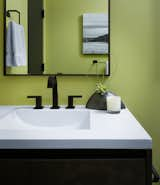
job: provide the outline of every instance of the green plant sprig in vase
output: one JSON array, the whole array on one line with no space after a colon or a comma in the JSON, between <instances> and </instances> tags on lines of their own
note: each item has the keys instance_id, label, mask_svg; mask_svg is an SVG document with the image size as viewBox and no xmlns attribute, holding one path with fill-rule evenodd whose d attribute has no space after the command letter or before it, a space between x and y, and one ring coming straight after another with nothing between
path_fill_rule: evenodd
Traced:
<instances>
[{"instance_id":1,"label":"green plant sprig in vase","mask_svg":"<svg viewBox=\"0 0 160 185\"><path fill-rule=\"evenodd\" d=\"M106 86L101 83L97 83L96 86L96 92L102 95L105 93L106 93L107 89Z\"/></svg>"}]
</instances>

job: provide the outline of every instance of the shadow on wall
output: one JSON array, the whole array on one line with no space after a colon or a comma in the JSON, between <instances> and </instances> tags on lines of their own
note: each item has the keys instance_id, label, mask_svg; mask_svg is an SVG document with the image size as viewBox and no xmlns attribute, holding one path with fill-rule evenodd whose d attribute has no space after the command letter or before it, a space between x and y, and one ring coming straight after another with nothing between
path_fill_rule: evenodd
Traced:
<instances>
[{"instance_id":1,"label":"shadow on wall","mask_svg":"<svg viewBox=\"0 0 160 185\"><path fill-rule=\"evenodd\" d=\"M154 4L153 2L153 7L154 5L153 9L152 14L153 12L153 19L155 34L154 32L155 36L155 41L156 47L155 54L156 58L155 56L156 59L154 64L154 61L151 62L153 62L153 66L155 66L155 78L156 76L155 80L160 84L160 19L159 21L160 14L160 10L159 12L160 6L160 1L158 0L156 0Z\"/></svg>"}]
</instances>

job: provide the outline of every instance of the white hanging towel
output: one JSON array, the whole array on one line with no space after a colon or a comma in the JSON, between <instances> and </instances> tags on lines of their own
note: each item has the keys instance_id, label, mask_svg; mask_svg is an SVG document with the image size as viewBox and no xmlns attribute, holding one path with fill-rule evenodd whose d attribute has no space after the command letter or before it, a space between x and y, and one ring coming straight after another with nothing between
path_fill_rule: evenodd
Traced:
<instances>
[{"instance_id":1,"label":"white hanging towel","mask_svg":"<svg viewBox=\"0 0 160 185\"><path fill-rule=\"evenodd\" d=\"M11 21L10 23L9 21L7 32L6 52L6 65L9 67L26 66L27 64L26 50L25 43L25 36L24 27L21 25L20 25L13 21Z\"/></svg>"}]
</instances>

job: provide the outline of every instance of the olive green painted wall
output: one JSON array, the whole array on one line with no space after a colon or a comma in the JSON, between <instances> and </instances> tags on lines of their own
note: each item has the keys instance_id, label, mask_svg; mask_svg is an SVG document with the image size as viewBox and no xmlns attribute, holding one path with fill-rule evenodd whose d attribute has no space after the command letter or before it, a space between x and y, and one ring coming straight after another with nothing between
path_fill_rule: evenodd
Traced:
<instances>
[{"instance_id":1,"label":"olive green painted wall","mask_svg":"<svg viewBox=\"0 0 160 185\"><path fill-rule=\"evenodd\" d=\"M159 19L160 15L160 0L111 0L111 54L112 52L111 62L112 74L110 78L106 79L107 88L121 95L123 99L130 109L148 132L150 133L153 138L153 150L154 162L159 170L160 171L160 112L160 34L160 23ZM14 104L18 105L23 104L31 104L30 100L25 99L27 95L43 95L44 99L44 104L50 104L51 96L51 91L46 88L47 81L47 77L3 77L2 73L3 63L3 26L2 13L0 16L0 59L1 63L0 68L0 104ZM80 77L58 77L60 102L62 104L66 104L67 100L67 95L72 94L82 94L84 98L75 102L78 104L85 104L87 100L94 90L96 81L96 78ZM0 12L2 12L2 0L0 0Z\"/></svg>"}]
</instances>

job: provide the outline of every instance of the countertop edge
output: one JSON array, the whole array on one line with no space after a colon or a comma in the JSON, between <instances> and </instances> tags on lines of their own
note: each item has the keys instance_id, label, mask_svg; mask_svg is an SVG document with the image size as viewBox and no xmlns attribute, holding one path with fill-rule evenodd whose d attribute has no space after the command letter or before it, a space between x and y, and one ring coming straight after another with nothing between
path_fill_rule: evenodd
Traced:
<instances>
[{"instance_id":1,"label":"countertop edge","mask_svg":"<svg viewBox=\"0 0 160 185\"><path fill-rule=\"evenodd\" d=\"M136 140L132 141L128 140L108 140L110 141L102 140L0 140L0 149L143 149L147 150L148 149L152 149L152 141L150 140Z\"/></svg>"}]
</instances>

